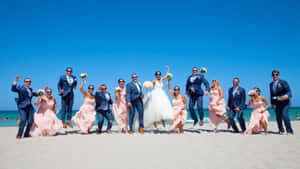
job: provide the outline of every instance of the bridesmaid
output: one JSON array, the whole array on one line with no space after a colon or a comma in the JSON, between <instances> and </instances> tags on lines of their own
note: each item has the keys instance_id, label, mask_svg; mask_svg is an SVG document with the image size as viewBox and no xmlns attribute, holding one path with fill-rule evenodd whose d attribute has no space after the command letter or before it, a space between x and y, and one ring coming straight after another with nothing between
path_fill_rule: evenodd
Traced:
<instances>
[{"instance_id":1,"label":"bridesmaid","mask_svg":"<svg viewBox=\"0 0 300 169\"><path fill-rule=\"evenodd\" d=\"M88 88L88 92L84 91L83 88L83 87L86 82L86 78L84 76L83 78L83 82L80 87L80 90L84 97L84 102L80 109L72 119L76 126L80 128L81 132L84 134L88 134L90 130L93 126L96 119L95 118L96 113L95 111L94 102L95 104L95 99L93 95L94 87L93 85L89 85Z\"/></svg>"},{"instance_id":2,"label":"bridesmaid","mask_svg":"<svg viewBox=\"0 0 300 169\"><path fill-rule=\"evenodd\" d=\"M268 111L267 111L269 107L269 104L265 97L261 96L260 97L260 92L261 92L259 88L254 88L254 90L256 93L256 95L251 97L250 98L248 106L249 108L253 103L253 110L251 114L250 121L246 130L245 133L246 134L250 135L251 134L255 134L257 133L263 128L266 135L268 134L267 128L268 120L269 116L270 116ZM265 107L264 108L264 103L267 106Z\"/></svg>"},{"instance_id":3,"label":"bridesmaid","mask_svg":"<svg viewBox=\"0 0 300 169\"><path fill-rule=\"evenodd\" d=\"M116 87L115 94L115 100L116 100L112 107L113 109L112 111L114 115L116 121L119 127L119 132L121 135L122 129L124 129L126 134L128 134L128 125L129 119L128 115L129 111L126 101L126 89L124 86L125 82L123 79L119 79L118 81L119 85L119 89L117 88Z\"/></svg>"},{"instance_id":4,"label":"bridesmaid","mask_svg":"<svg viewBox=\"0 0 300 169\"><path fill-rule=\"evenodd\" d=\"M180 88L177 86L174 87L174 93L170 88L169 80L167 80L167 85L169 93L173 96L173 106L172 110L174 117L174 118L170 126L170 130L173 131L179 129L180 134L182 134L184 133L183 128L185 124L187 117L187 112L186 110L187 104L186 97L185 99L184 95L180 94Z\"/></svg>"},{"instance_id":5,"label":"bridesmaid","mask_svg":"<svg viewBox=\"0 0 300 169\"><path fill-rule=\"evenodd\" d=\"M210 95L209 108L208 106L209 112L209 119L210 123L213 128L215 133L217 132L217 126L218 126L220 122L224 120L227 124L229 130L230 126L230 124L227 116L226 115L226 108L225 101L223 97L223 90L219 85L219 81L215 79L212 82L213 86L210 87L211 91L210 90Z\"/></svg>"},{"instance_id":6,"label":"bridesmaid","mask_svg":"<svg viewBox=\"0 0 300 169\"><path fill-rule=\"evenodd\" d=\"M52 91L50 88L45 88L46 94L47 95L43 96L39 96L37 100L34 103L36 106L41 105L38 110L34 115L34 121L33 126L31 129L31 134L33 137L42 136L55 136L57 130L63 127L62 121L57 118L55 112L56 105L56 101L54 97L52 95Z\"/></svg>"}]
</instances>

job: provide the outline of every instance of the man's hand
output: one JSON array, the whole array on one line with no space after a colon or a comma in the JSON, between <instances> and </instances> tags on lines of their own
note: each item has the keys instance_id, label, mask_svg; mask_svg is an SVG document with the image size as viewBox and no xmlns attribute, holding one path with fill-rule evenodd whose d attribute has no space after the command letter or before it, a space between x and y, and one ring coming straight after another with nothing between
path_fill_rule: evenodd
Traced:
<instances>
[{"instance_id":1,"label":"man's hand","mask_svg":"<svg viewBox=\"0 0 300 169\"><path fill-rule=\"evenodd\" d=\"M190 98L190 94L187 94L188 98Z\"/></svg>"},{"instance_id":2,"label":"man's hand","mask_svg":"<svg viewBox=\"0 0 300 169\"><path fill-rule=\"evenodd\" d=\"M144 97L144 95L141 95L140 98L143 99Z\"/></svg>"},{"instance_id":3,"label":"man's hand","mask_svg":"<svg viewBox=\"0 0 300 169\"><path fill-rule=\"evenodd\" d=\"M127 103L128 107L131 107L132 103L131 105L131 102L129 102Z\"/></svg>"},{"instance_id":4,"label":"man's hand","mask_svg":"<svg viewBox=\"0 0 300 169\"><path fill-rule=\"evenodd\" d=\"M240 110L240 108L235 108L235 110L234 108L235 112L239 112Z\"/></svg>"},{"instance_id":5,"label":"man's hand","mask_svg":"<svg viewBox=\"0 0 300 169\"><path fill-rule=\"evenodd\" d=\"M227 107L227 110L230 111L230 107Z\"/></svg>"},{"instance_id":6,"label":"man's hand","mask_svg":"<svg viewBox=\"0 0 300 169\"><path fill-rule=\"evenodd\" d=\"M62 89L61 88L60 93L63 94L64 90Z\"/></svg>"},{"instance_id":7,"label":"man's hand","mask_svg":"<svg viewBox=\"0 0 300 169\"><path fill-rule=\"evenodd\" d=\"M274 105L273 104L271 105L272 109L274 109Z\"/></svg>"},{"instance_id":8,"label":"man's hand","mask_svg":"<svg viewBox=\"0 0 300 169\"><path fill-rule=\"evenodd\" d=\"M14 81L17 82L21 80L20 77L20 75L18 75L16 76Z\"/></svg>"}]
</instances>

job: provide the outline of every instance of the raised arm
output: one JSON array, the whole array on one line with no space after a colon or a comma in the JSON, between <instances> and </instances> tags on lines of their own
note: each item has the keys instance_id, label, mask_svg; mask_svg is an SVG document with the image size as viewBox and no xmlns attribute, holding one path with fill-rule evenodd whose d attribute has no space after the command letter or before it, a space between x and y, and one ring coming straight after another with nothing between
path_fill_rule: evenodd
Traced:
<instances>
[{"instance_id":1,"label":"raised arm","mask_svg":"<svg viewBox=\"0 0 300 169\"><path fill-rule=\"evenodd\" d=\"M78 88L77 87L77 80L75 76L74 77L74 89Z\"/></svg>"},{"instance_id":2,"label":"raised arm","mask_svg":"<svg viewBox=\"0 0 300 169\"><path fill-rule=\"evenodd\" d=\"M85 96L87 96L88 93L85 91L84 91L83 87L86 82L86 80L87 79L83 78L83 81L81 85L80 86L80 92Z\"/></svg>"},{"instance_id":3,"label":"raised arm","mask_svg":"<svg viewBox=\"0 0 300 169\"><path fill-rule=\"evenodd\" d=\"M40 103L41 105L41 103L43 99L41 98L44 96L40 96L35 100L34 105L38 106Z\"/></svg>"},{"instance_id":4,"label":"raised arm","mask_svg":"<svg viewBox=\"0 0 300 169\"><path fill-rule=\"evenodd\" d=\"M164 80L167 78L170 71L169 67L167 66L166 65L167 71L166 75L161 79Z\"/></svg>"},{"instance_id":5,"label":"raised arm","mask_svg":"<svg viewBox=\"0 0 300 169\"><path fill-rule=\"evenodd\" d=\"M250 98L249 100L248 107L252 107L251 106L253 102L252 100L254 99Z\"/></svg>"},{"instance_id":6,"label":"raised arm","mask_svg":"<svg viewBox=\"0 0 300 169\"><path fill-rule=\"evenodd\" d=\"M170 82L169 81L171 80L167 80L167 85L168 91L174 98L174 94L170 88Z\"/></svg>"},{"instance_id":7,"label":"raised arm","mask_svg":"<svg viewBox=\"0 0 300 169\"><path fill-rule=\"evenodd\" d=\"M210 88L209 83L204 77L203 80L207 93L208 92L210 92Z\"/></svg>"},{"instance_id":8,"label":"raised arm","mask_svg":"<svg viewBox=\"0 0 300 169\"><path fill-rule=\"evenodd\" d=\"M13 92L18 92L20 87L18 85L17 87L17 82L20 81L20 75L18 75L16 76L11 89Z\"/></svg>"}]
</instances>

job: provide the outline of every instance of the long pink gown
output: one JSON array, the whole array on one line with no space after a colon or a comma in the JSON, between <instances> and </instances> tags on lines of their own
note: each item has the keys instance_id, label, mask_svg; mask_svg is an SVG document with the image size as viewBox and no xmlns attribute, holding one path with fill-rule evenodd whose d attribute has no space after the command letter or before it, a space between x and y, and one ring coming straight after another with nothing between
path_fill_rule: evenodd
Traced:
<instances>
[{"instance_id":1,"label":"long pink gown","mask_svg":"<svg viewBox=\"0 0 300 169\"><path fill-rule=\"evenodd\" d=\"M216 90L211 90L210 100L209 103L209 108L208 106L209 112L209 121L211 126L215 129L216 129L220 122L226 119L226 109L225 100L223 99L220 100L218 105L216 104L220 96L219 94L219 90L214 89Z\"/></svg>"},{"instance_id":2,"label":"long pink gown","mask_svg":"<svg viewBox=\"0 0 300 169\"><path fill-rule=\"evenodd\" d=\"M183 101L180 97L180 99L173 99L173 106L172 110L174 118L170 126L170 130L175 130L177 129L179 125L184 125L186 123L187 115L187 110L182 108L186 107L185 106Z\"/></svg>"},{"instance_id":3,"label":"long pink gown","mask_svg":"<svg viewBox=\"0 0 300 169\"><path fill-rule=\"evenodd\" d=\"M114 115L116 121L120 129L125 128L127 126L129 119L128 115L129 111L128 107L126 103L126 91L122 91L119 96L117 94L116 99L116 100L112 107L113 109L112 111Z\"/></svg>"},{"instance_id":4,"label":"long pink gown","mask_svg":"<svg viewBox=\"0 0 300 169\"><path fill-rule=\"evenodd\" d=\"M41 105L38 110L34 115L34 121L33 125L31 129L31 136L35 137L40 136L52 136L56 135L56 131L61 128L63 127L62 121L57 118L55 113L54 111L55 99L48 99L47 97L43 96L41 97L39 97L35 102L36 106L37 104L41 104Z\"/></svg>"},{"instance_id":5,"label":"long pink gown","mask_svg":"<svg viewBox=\"0 0 300 169\"><path fill-rule=\"evenodd\" d=\"M253 104L253 112L251 114L250 121L248 125L247 130L246 129L245 134L253 134L257 133L262 129L261 120L264 119L267 123L268 121L269 116L270 116L268 111L262 112L264 109L264 102L262 101L254 101Z\"/></svg>"},{"instance_id":6,"label":"long pink gown","mask_svg":"<svg viewBox=\"0 0 300 169\"><path fill-rule=\"evenodd\" d=\"M75 124L75 126L79 127L80 130L84 133L88 133L88 131L92 128L94 124L96 119L95 116L96 114L94 105L95 101L94 97L93 99L86 97L84 99L84 103L80 108L80 109L72 119L72 120Z\"/></svg>"}]
</instances>

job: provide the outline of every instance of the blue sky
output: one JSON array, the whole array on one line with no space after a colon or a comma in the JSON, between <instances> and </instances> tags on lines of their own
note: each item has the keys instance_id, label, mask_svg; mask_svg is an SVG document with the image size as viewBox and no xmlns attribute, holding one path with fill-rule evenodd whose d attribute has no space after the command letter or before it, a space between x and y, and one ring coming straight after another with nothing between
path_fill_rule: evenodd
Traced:
<instances>
[{"instance_id":1,"label":"blue sky","mask_svg":"<svg viewBox=\"0 0 300 169\"><path fill-rule=\"evenodd\" d=\"M261 1L257 0L247 2L243 1L197 1L152 0L104 1L60 1L56 0L48 1L1 1L0 14L0 74L2 78L0 86L0 110L16 110L14 99L17 95L11 92L10 88L15 76L19 73L22 78L29 77L33 80L32 87L36 89L42 88L47 85L54 90L54 95L60 103L56 86L60 75L64 74L67 66L73 67L75 76L83 72L88 72L87 83L98 85L105 82L112 93L117 84L118 78L123 77L128 83L131 73L137 73L141 82L154 79L154 71L160 70L165 74L165 65L169 65L174 76L171 86L180 85L183 90L187 78L191 73L192 66L208 68L207 78L210 82L215 78L220 79L220 84L224 89L226 99L228 89L232 84L232 78L236 76L240 77L242 85L247 91L256 86L261 87L263 95L269 97L268 85L271 80L271 71L278 68L281 72L281 78L289 81L293 94L293 106L300 106L299 68L300 49L300 3L295 0L284 1L274 0ZM83 101L82 95L76 89L75 96L75 109L79 108ZM208 97L205 97L204 107L208 106ZM78 78L80 85L82 79Z\"/></svg>"}]
</instances>

